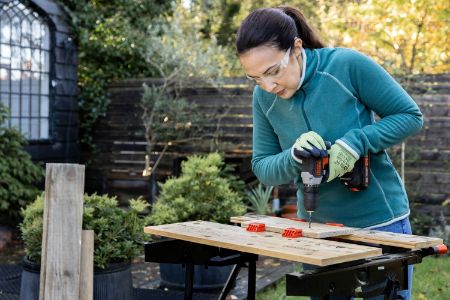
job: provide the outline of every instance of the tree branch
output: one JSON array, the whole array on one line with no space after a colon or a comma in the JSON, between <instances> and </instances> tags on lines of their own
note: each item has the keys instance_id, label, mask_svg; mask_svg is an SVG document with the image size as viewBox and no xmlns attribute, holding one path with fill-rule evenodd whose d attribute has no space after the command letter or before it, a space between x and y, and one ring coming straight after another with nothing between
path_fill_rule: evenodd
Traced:
<instances>
[{"instance_id":1,"label":"tree branch","mask_svg":"<svg viewBox=\"0 0 450 300\"><path fill-rule=\"evenodd\" d=\"M422 30L424 25L425 19L426 18L428 13L428 9L426 9L423 15L423 16L417 25L417 29L415 41L414 41L412 50L412 54L410 62L410 74L411 72L412 74L415 63L415 59L417 54L417 48L419 41L419 36Z\"/></svg>"}]
</instances>

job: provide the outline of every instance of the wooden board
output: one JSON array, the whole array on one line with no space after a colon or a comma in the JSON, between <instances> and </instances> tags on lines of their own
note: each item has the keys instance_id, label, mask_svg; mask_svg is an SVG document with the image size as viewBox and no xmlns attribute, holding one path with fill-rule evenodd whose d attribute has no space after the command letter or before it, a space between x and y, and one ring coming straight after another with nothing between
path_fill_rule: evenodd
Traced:
<instances>
[{"instance_id":1,"label":"wooden board","mask_svg":"<svg viewBox=\"0 0 450 300\"><path fill-rule=\"evenodd\" d=\"M352 234L353 235L339 237L339 238L351 241L357 241L399 247L403 248L412 249L412 250L430 247L438 245L443 244L443 239L439 238L404 234L387 232L380 231L374 230L369 230L361 229Z\"/></svg>"},{"instance_id":2,"label":"wooden board","mask_svg":"<svg viewBox=\"0 0 450 300\"><path fill-rule=\"evenodd\" d=\"M85 169L84 165L47 163L46 168L44 213L40 280L39 299L54 299L79 300L81 249L84 186L85 176Z\"/></svg>"},{"instance_id":3,"label":"wooden board","mask_svg":"<svg viewBox=\"0 0 450 300\"><path fill-rule=\"evenodd\" d=\"M250 224L255 222L264 223L266 227L266 230L274 232L282 233L284 229L289 227L298 228L302 229L303 236L307 237L316 238L325 238L346 235L352 234L357 229L349 227L340 227L327 225L319 223L312 223L311 228L309 228L309 222L295 221L290 219L260 215L249 215L249 217L246 216L238 221L237 222L235 217L231 218L233 223L240 223L242 227L246 228Z\"/></svg>"},{"instance_id":4,"label":"wooden board","mask_svg":"<svg viewBox=\"0 0 450 300\"><path fill-rule=\"evenodd\" d=\"M79 296L79 300L93 300L94 270L94 239L95 237L94 230L82 230L81 251L81 258L80 277Z\"/></svg>"},{"instance_id":5,"label":"wooden board","mask_svg":"<svg viewBox=\"0 0 450 300\"><path fill-rule=\"evenodd\" d=\"M204 221L187 222L145 227L144 230L146 233L213 246L262 255L322 266L361 259L381 255L381 249L373 247L357 245L333 241L308 238L307 237L295 238L284 238L280 234L266 231L259 233L249 232L241 227Z\"/></svg>"},{"instance_id":6,"label":"wooden board","mask_svg":"<svg viewBox=\"0 0 450 300\"><path fill-rule=\"evenodd\" d=\"M443 240L439 238L411 235L373 230L351 228L354 230L352 234L340 236L338 237L343 240L364 242L369 243L393 246L410 249L419 249L438 245L443 243ZM229 220L234 223L238 223L244 226L248 223L252 221L258 220L258 222L265 223L267 231L281 232L287 226L293 226L298 223L303 223L289 219L257 215L244 215L246 216L233 217ZM312 223L312 229L318 229L322 226L326 226L327 225L316 223ZM346 229L351 227L342 227Z\"/></svg>"}]
</instances>

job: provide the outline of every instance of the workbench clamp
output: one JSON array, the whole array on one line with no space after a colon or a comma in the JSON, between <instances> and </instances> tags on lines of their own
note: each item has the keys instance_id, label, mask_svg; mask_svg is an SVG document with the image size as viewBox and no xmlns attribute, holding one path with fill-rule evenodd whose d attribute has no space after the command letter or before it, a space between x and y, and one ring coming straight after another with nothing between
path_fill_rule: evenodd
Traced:
<instances>
[{"instance_id":1,"label":"workbench clamp","mask_svg":"<svg viewBox=\"0 0 450 300\"><path fill-rule=\"evenodd\" d=\"M408 265L420 263L423 257L430 255L437 255L447 253L447 248L444 244L438 246L425 248L417 250L409 250L400 252L399 248L389 247L396 253L383 255L371 258L324 267L297 273L286 274L286 296L314 296L323 299L328 299L332 296L346 297L350 299L354 297L365 298L384 295L384 299L404 299L398 295L398 291L408 289Z\"/></svg>"}]
</instances>

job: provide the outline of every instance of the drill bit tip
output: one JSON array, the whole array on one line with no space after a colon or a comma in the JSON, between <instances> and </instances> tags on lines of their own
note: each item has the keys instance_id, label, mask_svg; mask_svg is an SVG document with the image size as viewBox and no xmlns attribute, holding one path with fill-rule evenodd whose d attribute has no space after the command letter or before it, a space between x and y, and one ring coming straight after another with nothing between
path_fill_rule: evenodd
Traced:
<instances>
[{"instance_id":1,"label":"drill bit tip","mask_svg":"<svg viewBox=\"0 0 450 300\"><path fill-rule=\"evenodd\" d=\"M312 213L310 210L309 215L309 228L311 228L311 223Z\"/></svg>"}]
</instances>

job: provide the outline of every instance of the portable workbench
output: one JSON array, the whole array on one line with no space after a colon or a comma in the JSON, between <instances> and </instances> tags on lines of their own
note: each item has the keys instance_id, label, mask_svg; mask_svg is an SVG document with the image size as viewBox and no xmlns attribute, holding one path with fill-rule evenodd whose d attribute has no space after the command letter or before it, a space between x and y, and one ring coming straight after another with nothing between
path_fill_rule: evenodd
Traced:
<instances>
[{"instance_id":1,"label":"portable workbench","mask_svg":"<svg viewBox=\"0 0 450 300\"><path fill-rule=\"evenodd\" d=\"M248 266L248 299L255 299L256 262L259 254L292 261L317 265L318 269L286 275L286 295L316 296L327 300L330 296L359 297L369 297L377 295L384 295L385 299L397 299L397 291L407 289L407 265L421 263L423 256L446 253L447 249L443 244L442 239L344 227L339 224L323 224L313 223L311 228L301 220L294 220L263 216L252 215L231 218L231 222L242 225L237 226L201 221L188 222L145 227L144 232L168 238L149 243L145 247L145 260L150 262L181 263L186 265L185 299L192 299L193 285L194 265L216 266L235 265L219 298L224 300L235 280L241 267Z\"/></svg>"}]
</instances>

